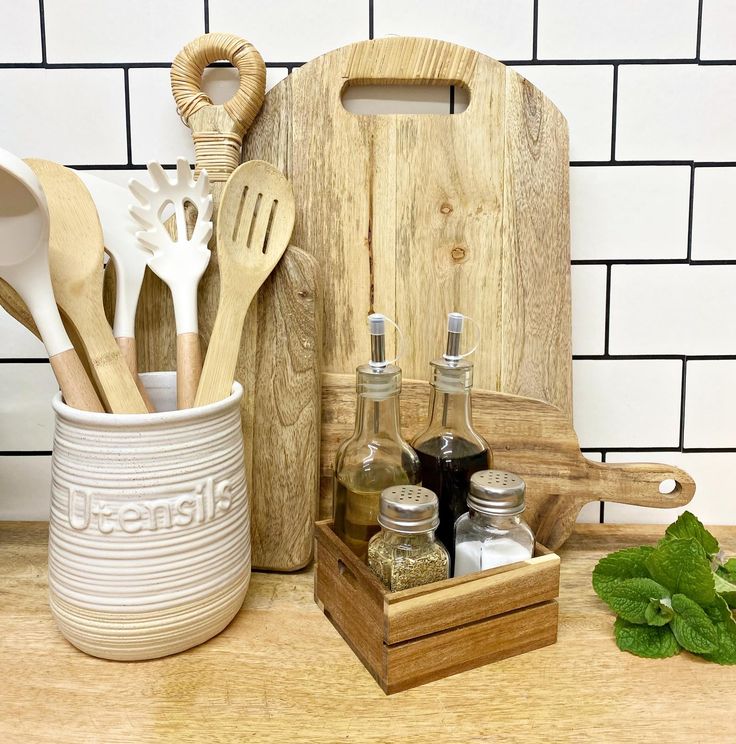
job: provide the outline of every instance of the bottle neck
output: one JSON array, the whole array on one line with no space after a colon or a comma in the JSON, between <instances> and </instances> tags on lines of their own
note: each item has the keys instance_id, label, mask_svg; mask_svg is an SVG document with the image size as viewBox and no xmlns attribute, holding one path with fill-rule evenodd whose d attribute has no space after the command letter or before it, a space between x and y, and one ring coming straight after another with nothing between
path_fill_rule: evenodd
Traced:
<instances>
[{"instance_id":1,"label":"bottle neck","mask_svg":"<svg viewBox=\"0 0 736 744\"><path fill-rule=\"evenodd\" d=\"M400 420L399 399L398 395L393 395L380 400L373 399L365 395L359 394L357 406L355 428L355 437L381 435L391 438L400 438Z\"/></svg>"},{"instance_id":2,"label":"bottle neck","mask_svg":"<svg viewBox=\"0 0 736 744\"><path fill-rule=\"evenodd\" d=\"M460 392L447 393L437 389L433 384L430 390L429 415L429 427L436 429L450 430L459 432L472 430L472 415L470 389Z\"/></svg>"}]
</instances>

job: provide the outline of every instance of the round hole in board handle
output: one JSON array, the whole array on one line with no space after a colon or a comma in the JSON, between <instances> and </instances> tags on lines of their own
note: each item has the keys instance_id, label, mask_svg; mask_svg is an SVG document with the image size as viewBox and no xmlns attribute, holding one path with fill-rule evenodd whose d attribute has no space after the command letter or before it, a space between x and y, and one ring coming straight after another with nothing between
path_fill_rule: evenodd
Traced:
<instances>
[{"instance_id":1,"label":"round hole in board handle","mask_svg":"<svg viewBox=\"0 0 736 744\"><path fill-rule=\"evenodd\" d=\"M679 488L680 484L675 480L670 478L664 480L660 482L658 489L660 494L665 495L672 495Z\"/></svg>"}]
</instances>

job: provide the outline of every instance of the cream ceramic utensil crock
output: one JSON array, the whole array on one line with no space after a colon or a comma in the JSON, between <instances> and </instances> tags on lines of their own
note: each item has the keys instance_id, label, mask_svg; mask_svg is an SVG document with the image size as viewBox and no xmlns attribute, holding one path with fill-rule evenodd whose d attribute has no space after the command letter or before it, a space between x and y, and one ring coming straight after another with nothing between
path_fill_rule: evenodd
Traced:
<instances>
[{"instance_id":1,"label":"cream ceramic utensil crock","mask_svg":"<svg viewBox=\"0 0 736 744\"><path fill-rule=\"evenodd\" d=\"M198 645L221 631L239 611L248 587L250 575L250 524L240 414L241 386L236 382L230 397L207 406L183 410L170 410L176 403L176 374L164 372L141 375L159 413L120 415L82 412L66 406L57 394L53 402L56 418L52 464L52 485L49 545L49 589L51 610L64 637L87 654L110 659L133 660L160 657Z\"/></svg>"}]
</instances>

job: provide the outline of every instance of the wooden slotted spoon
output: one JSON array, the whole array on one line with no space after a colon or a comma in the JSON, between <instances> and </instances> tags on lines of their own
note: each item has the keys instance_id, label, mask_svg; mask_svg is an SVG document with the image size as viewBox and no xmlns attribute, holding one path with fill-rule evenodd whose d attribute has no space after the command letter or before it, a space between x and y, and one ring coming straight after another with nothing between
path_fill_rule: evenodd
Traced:
<instances>
[{"instance_id":1,"label":"wooden slotted spoon","mask_svg":"<svg viewBox=\"0 0 736 744\"><path fill-rule=\"evenodd\" d=\"M74 328L83 346L95 384L107 411L115 413L147 413L147 408L115 340L106 319L102 303L103 267L103 234L93 200L81 180L72 170L51 161L28 159L27 163L37 176L46 195L50 216L49 261L54 294L58 305Z\"/></svg>"},{"instance_id":2,"label":"wooden slotted spoon","mask_svg":"<svg viewBox=\"0 0 736 744\"><path fill-rule=\"evenodd\" d=\"M220 293L217 313L194 405L201 406L224 399L230 394L234 380L243 326L248 309L258 290L277 264L288 244L293 230L295 215L295 204L291 185L279 170L264 161L250 161L239 166L233 173L223 191L216 220L216 236L220 278Z\"/></svg>"}]
</instances>

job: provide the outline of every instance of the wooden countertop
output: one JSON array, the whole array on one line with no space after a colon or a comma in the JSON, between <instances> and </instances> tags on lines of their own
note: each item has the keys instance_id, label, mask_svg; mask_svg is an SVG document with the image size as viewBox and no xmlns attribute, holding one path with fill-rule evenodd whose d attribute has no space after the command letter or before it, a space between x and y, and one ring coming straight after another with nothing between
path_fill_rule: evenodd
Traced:
<instances>
[{"instance_id":1,"label":"wooden countertop","mask_svg":"<svg viewBox=\"0 0 736 744\"><path fill-rule=\"evenodd\" d=\"M617 651L612 634L613 616L592 591L589 576L598 557L631 544L655 543L664 528L581 525L560 553L562 560L559 639L556 645L387 697L313 602L311 570L291 575L254 574L244 609L221 635L199 647L173 657L143 662L121 663L94 659L74 649L58 634L46 605L46 523L0 523L0 741L4 744L43 742L139 743L144 742L401 742L610 742L647 740L728 742L736 740L736 723L732 703L736 668L711 665L685 653L669 660L645 660ZM728 554L736 554L736 526L713 529Z\"/></svg>"}]
</instances>

